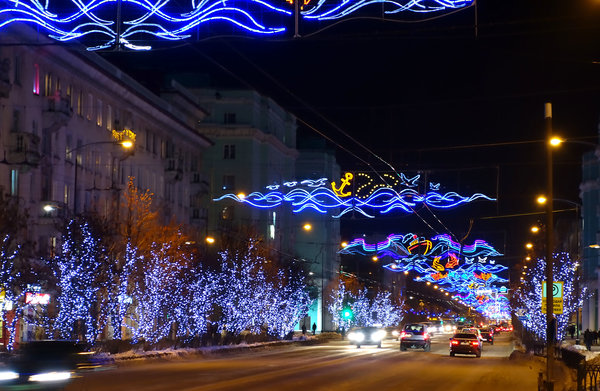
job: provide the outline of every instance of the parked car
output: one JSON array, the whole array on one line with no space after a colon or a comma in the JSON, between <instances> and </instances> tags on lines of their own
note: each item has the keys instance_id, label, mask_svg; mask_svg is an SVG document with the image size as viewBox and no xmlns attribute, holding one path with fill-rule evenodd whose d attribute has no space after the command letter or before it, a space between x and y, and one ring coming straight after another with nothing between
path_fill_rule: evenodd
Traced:
<instances>
[{"instance_id":1,"label":"parked car","mask_svg":"<svg viewBox=\"0 0 600 391\"><path fill-rule=\"evenodd\" d=\"M424 323L411 323L405 325L400 336L400 350L405 351L409 348L419 348L425 351L430 351L431 347L431 337L427 330L428 325Z\"/></svg>"},{"instance_id":2,"label":"parked car","mask_svg":"<svg viewBox=\"0 0 600 391\"><path fill-rule=\"evenodd\" d=\"M477 358L481 357L482 345L481 341L475 333L460 332L455 334L450 339L450 343L449 347L450 351L450 356L455 356L455 354L474 354Z\"/></svg>"},{"instance_id":3,"label":"parked car","mask_svg":"<svg viewBox=\"0 0 600 391\"><path fill-rule=\"evenodd\" d=\"M378 348L381 348L381 344L386 335L386 331L384 329L376 327L360 327L351 329L348 334L348 338L351 344L355 344L359 349L363 345L377 345Z\"/></svg>"}]
</instances>

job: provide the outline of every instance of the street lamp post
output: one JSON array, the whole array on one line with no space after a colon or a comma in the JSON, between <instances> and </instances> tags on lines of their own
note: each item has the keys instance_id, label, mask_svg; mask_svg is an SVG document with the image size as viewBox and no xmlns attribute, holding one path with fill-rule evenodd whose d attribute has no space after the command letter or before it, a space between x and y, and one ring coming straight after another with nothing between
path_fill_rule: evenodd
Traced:
<instances>
[{"instance_id":1,"label":"street lamp post","mask_svg":"<svg viewBox=\"0 0 600 391\"><path fill-rule=\"evenodd\" d=\"M129 149L133 147L133 142L130 140L122 140L118 141L103 141L93 142L86 144L81 145L67 151L67 156L74 152L76 152L88 146L106 144L119 145L126 149ZM77 153L75 154L74 175L74 192L73 213L77 215L78 209L78 170L79 166Z\"/></svg>"},{"instance_id":2,"label":"street lamp post","mask_svg":"<svg viewBox=\"0 0 600 391\"><path fill-rule=\"evenodd\" d=\"M551 103L545 103L546 138L547 142L546 147L547 187L546 218L546 321L547 325L546 336L547 358L546 379L547 391L553 391L553 372L554 350L553 332L552 328L554 324L553 309L553 210L553 168L552 145L549 143L552 138L552 107Z\"/></svg>"}]
</instances>

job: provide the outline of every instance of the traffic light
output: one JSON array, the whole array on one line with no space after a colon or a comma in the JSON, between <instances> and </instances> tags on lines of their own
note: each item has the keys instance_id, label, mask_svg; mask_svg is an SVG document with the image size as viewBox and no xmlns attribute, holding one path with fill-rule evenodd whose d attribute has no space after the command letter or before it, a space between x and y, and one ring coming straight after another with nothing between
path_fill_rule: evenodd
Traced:
<instances>
[{"instance_id":1,"label":"traffic light","mask_svg":"<svg viewBox=\"0 0 600 391\"><path fill-rule=\"evenodd\" d=\"M348 320L352 318L353 317L353 313L351 309L349 308L344 308L341 314L343 319Z\"/></svg>"}]
</instances>

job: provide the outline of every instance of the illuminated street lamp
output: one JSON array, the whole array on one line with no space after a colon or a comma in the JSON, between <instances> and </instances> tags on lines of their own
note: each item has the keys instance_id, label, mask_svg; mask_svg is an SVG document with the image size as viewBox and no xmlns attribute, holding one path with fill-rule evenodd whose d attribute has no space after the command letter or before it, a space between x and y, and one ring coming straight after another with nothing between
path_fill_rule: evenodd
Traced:
<instances>
[{"instance_id":1,"label":"illuminated street lamp","mask_svg":"<svg viewBox=\"0 0 600 391\"><path fill-rule=\"evenodd\" d=\"M538 233L539 231L539 227L537 226L532 226L531 228L531 232L534 233Z\"/></svg>"},{"instance_id":2,"label":"illuminated street lamp","mask_svg":"<svg viewBox=\"0 0 600 391\"><path fill-rule=\"evenodd\" d=\"M528 249L532 249L533 248L533 244L531 243L526 243L525 247Z\"/></svg>"}]
</instances>

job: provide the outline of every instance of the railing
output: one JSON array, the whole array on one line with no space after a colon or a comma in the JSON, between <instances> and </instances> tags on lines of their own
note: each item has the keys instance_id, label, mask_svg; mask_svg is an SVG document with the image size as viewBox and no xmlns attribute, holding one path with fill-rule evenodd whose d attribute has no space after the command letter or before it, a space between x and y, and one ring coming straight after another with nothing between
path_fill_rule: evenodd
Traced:
<instances>
[{"instance_id":1,"label":"railing","mask_svg":"<svg viewBox=\"0 0 600 391\"><path fill-rule=\"evenodd\" d=\"M586 364L584 360L577 368L577 391L597 391L600 387L600 365L592 365Z\"/></svg>"}]
</instances>

